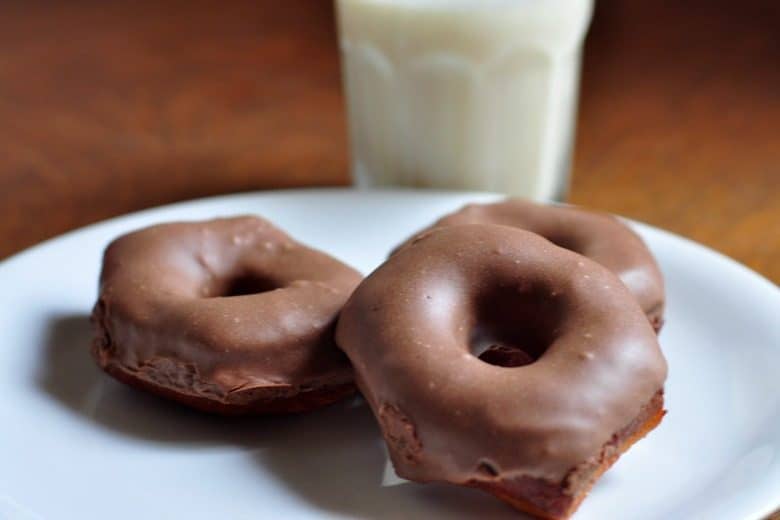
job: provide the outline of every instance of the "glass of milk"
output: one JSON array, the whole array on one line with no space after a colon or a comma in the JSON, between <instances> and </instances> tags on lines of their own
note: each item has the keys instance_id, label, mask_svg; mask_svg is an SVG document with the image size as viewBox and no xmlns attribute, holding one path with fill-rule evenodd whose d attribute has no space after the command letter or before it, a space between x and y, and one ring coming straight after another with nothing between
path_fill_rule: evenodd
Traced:
<instances>
[{"instance_id":1,"label":"glass of milk","mask_svg":"<svg viewBox=\"0 0 780 520\"><path fill-rule=\"evenodd\" d=\"M567 189L575 125L581 49L592 12L593 0L337 0L339 31L351 146L352 176L358 186L396 186L493 191L539 199L560 199Z\"/></svg>"}]
</instances>

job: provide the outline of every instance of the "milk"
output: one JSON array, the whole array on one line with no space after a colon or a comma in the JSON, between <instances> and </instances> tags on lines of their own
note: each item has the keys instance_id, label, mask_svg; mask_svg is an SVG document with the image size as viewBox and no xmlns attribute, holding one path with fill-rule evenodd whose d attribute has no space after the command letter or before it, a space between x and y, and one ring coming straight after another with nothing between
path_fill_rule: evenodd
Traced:
<instances>
[{"instance_id":1,"label":"milk","mask_svg":"<svg viewBox=\"0 0 780 520\"><path fill-rule=\"evenodd\" d=\"M337 6L351 147L352 173L357 185L399 185L434 188L487 190L542 199L559 198L567 184L576 110L581 46L592 12L592 0L337 0Z\"/></svg>"}]
</instances>

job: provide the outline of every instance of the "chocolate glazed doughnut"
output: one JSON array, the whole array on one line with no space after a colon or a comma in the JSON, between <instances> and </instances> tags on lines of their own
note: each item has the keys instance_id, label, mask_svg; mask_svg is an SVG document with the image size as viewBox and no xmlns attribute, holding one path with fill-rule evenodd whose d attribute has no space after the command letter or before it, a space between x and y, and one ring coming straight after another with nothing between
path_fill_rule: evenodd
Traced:
<instances>
[{"instance_id":1,"label":"chocolate glazed doughnut","mask_svg":"<svg viewBox=\"0 0 780 520\"><path fill-rule=\"evenodd\" d=\"M542 205L519 199L509 199L501 202L488 204L471 204L438 220L431 228L463 224L498 224L524 229L541 235L557 245L589 257L614 272L635 296L656 331L662 327L665 296L663 277L653 256L639 236L614 216L592 212L569 206Z\"/></svg>"},{"instance_id":2,"label":"chocolate glazed doughnut","mask_svg":"<svg viewBox=\"0 0 780 520\"><path fill-rule=\"evenodd\" d=\"M333 341L333 327L337 314L362 275L332 257L298 243L266 221L254 216L197 222L156 225L118 238L105 250L98 300L92 313L97 332L92 351L97 363L108 373L127 383L205 411L230 414L300 412L326 405L355 392L351 365Z\"/></svg>"},{"instance_id":3,"label":"chocolate glazed doughnut","mask_svg":"<svg viewBox=\"0 0 780 520\"><path fill-rule=\"evenodd\" d=\"M598 478L629 446L657 425L663 416L663 389L667 368L654 332L633 296L615 275L601 265L526 231L497 225L464 225L438 228L399 251L363 281L341 311L335 339L354 364L358 384L379 422L396 471L401 477L421 482L440 481L483 489L526 512L550 519L568 518Z\"/></svg>"}]
</instances>

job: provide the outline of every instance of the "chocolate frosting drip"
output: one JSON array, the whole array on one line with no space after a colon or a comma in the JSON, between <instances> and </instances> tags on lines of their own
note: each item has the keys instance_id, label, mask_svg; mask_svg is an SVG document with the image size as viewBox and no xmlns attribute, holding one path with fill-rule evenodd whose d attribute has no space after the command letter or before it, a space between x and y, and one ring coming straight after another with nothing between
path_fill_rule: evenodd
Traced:
<instances>
[{"instance_id":1,"label":"chocolate frosting drip","mask_svg":"<svg viewBox=\"0 0 780 520\"><path fill-rule=\"evenodd\" d=\"M100 294L94 313L100 334L93 351L99 364L111 372L121 371L153 387L160 386L179 393L226 404L246 404L260 396L288 397L320 387L352 384L351 364L333 342L333 327L340 308L362 278L358 272L326 254L304 246L261 218L248 216L200 222L171 223L153 226L118 238L106 249L100 281Z\"/></svg>"},{"instance_id":2,"label":"chocolate frosting drip","mask_svg":"<svg viewBox=\"0 0 780 520\"><path fill-rule=\"evenodd\" d=\"M501 202L488 204L470 204L455 212L444 217L411 239L409 243L432 228L463 224L496 224L520 228L539 234L559 246L576 252L588 257L616 273L634 295L656 330L662 326L665 295L663 277L653 256L640 237L618 219L611 215L593 212L570 206L543 205L520 199L509 199Z\"/></svg>"},{"instance_id":3,"label":"chocolate frosting drip","mask_svg":"<svg viewBox=\"0 0 780 520\"><path fill-rule=\"evenodd\" d=\"M357 382L379 420L397 472L403 477L419 481L445 481L460 483L527 476L561 483L572 468L597 456L614 433L627 426L662 387L668 371L654 332L633 296L612 272L593 261L555 245L536 234L509 227L492 225L463 225L437 228L395 253L356 289L341 313L335 338L355 366ZM480 359L480 353L497 348L522 350L531 363L513 361L506 366L496 366Z\"/></svg>"}]
</instances>

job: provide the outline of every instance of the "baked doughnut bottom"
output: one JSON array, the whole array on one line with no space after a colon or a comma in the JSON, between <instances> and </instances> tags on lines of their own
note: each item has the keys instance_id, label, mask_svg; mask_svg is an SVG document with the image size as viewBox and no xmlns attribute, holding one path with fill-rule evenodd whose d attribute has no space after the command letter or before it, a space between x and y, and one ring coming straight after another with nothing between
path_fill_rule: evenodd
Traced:
<instances>
[{"instance_id":1,"label":"baked doughnut bottom","mask_svg":"<svg viewBox=\"0 0 780 520\"><path fill-rule=\"evenodd\" d=\"M612 435L611 439L603 446L598 456L577 466L569 472L560 484L541 479L523 476L514 479L472 480L463 483L463 485L476 488L490 493L521 511L545 520L563 520L569 518L577 509L601 475L606 471L634 444L659 425L666 412L664 408L663 390L659 390L649 402L645 404L635 418L625 427Z\"/></svg>"},{"instance_id":2,"label":"baked doughnut bottom","mask_svg":"<svg viewBox=\"0 0 780 520\"><path fill-rule=\"evenodd\" d=\"M233 416L256 414L292 414L313 411L337 402L356 393L354 384L329 385L303 390L283 387L278 389L260 388L245 392L240 402L217 402L210 398L196 396L178 391L174 388L161 386L158 382L146 381L135 374L116 365L108 365L102 368L110 375L119 381L129 386L204 412L222 415Z\"/></svg>"},{"instance_id":3,"label":"baked doughnut bottom","mask_svg":"<svg viewBox=\"0 0 780 520\"><path fill-rule=\"evenodd\" d=\"M199 377L193 367L176 360L159 359L154 363L144 363L140 369L123 366L113 353L117 347L102 322L102 306L95 306L91 320L96 333L91 348L92 357L105 372L126 385L201 411L214 414L233 416L257 414L289 414L309 412L337 402L356 393L357 389L353 380L309 382L304 385L286 385L264 386L238 390L226 393L221 389Z\"/></svg>"}]
</instances>

